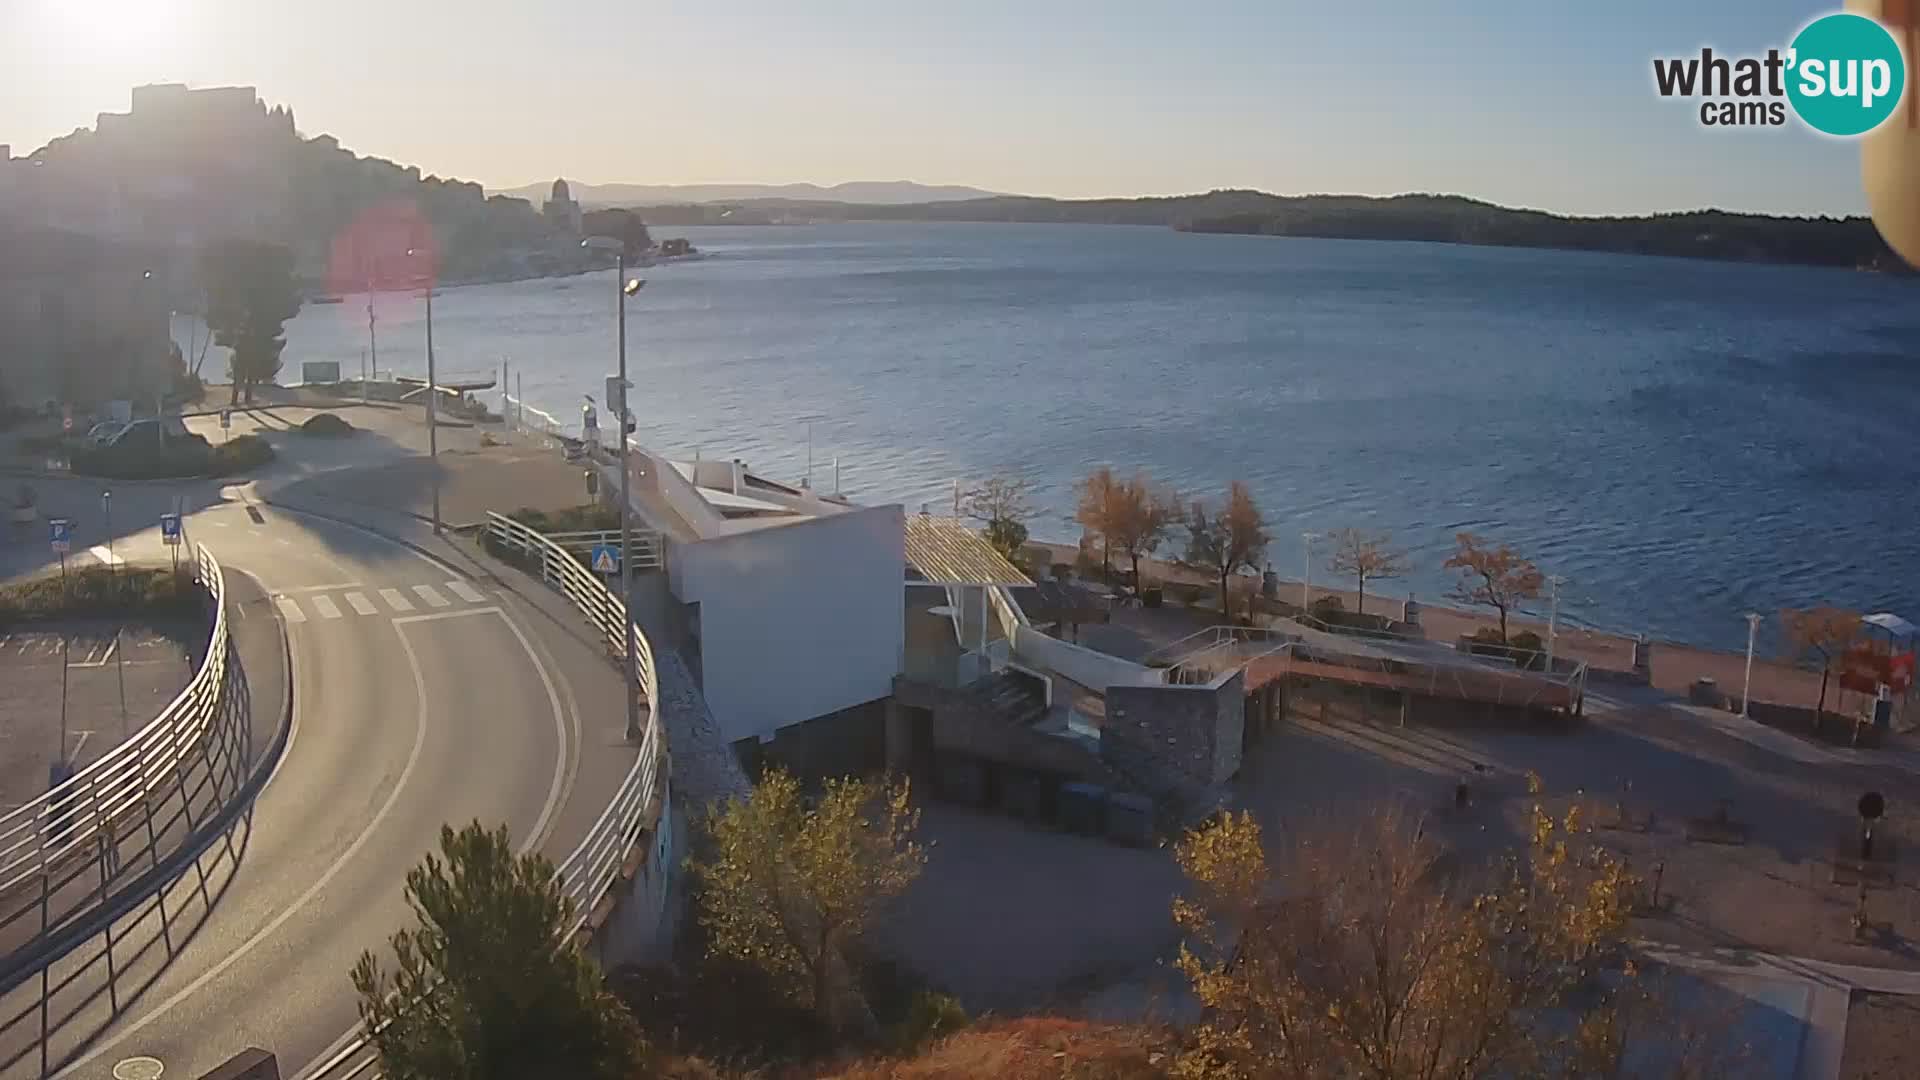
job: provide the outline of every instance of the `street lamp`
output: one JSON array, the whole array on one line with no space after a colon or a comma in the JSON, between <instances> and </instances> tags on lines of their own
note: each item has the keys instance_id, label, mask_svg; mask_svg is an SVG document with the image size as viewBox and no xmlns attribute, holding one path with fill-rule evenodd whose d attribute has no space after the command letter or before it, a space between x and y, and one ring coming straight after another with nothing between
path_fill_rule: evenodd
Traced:
<instances>
[{"instance_id":1,"label":"street lamp","mask_svg":"<svg viewBox=\"0 0 1920 1080\"><path fill-rule=\"evenodd\" d=\"M1557 623L1558 590L1560 585L1564 583L1565 578L1558 575L1551 575L1547 578L1550 585L1550 611L1546 650L1546 670L1551 674L1553 662Z\"/></svg>"},{"instance_id":2,"label":"street lamp","mask_svg":"<svg viewBox=\"0 0 1920 1080\"><path fill-rule=\"evenodd\" d=\"M597 236L584 239L580 245L586 249L613 253L616 258L616 291L619 400L607 402L617 428L617 461L620 474L620 557L621 599L626 615L625 675L627 684L627 712L626 735L629 741L640 739L637 668L631 600L630 522L631 510L627 419L630 414L627 403L627 392L631 386L627 372L625 303L645 286L644 278L626 279L626 243L621 239Z\"/></svg>"},{"instance_id":3,"label":"street lamp","mask_svg":"<svg viewBox=\"0 0 1920 1080\"><path fill-rule=\"evenodd\" d=\"M1758 627L1764 616L1758 613L1748 613L1745 617L1749 625L1749 629L1743 686L1741 715L1743 719L1748 718L1748 708L1753 660Z\"/></svg>"},{"instance_id":4,"label":"street lamp","mask_svg":"<svg viewBox=\"0 0 1920 1080\"><path fill-rule=\"evenodd\" d=\"M1312 542L1320 536L1318 532L1308 531L1303 531L1301 535L1303 540L1304 566L1301 607L1303 615L1307 613L1310 606L1310 588L1312 561L1311 548Z\"/></svg>"},{"instance_id":5,"label":"street lamp","mask_svg":"<svg viewBox=\"0 0 1920 1080\"><path fill-rule=\"evenodd\" d=\"M441 507L441 483L437 465L437 439L436 408L437 386L435 356L433 341L432 303L434 282L430 272L426 277L425 296L427 380L426 418L428 427L432 499L432 527L436 536L442 534ZM417 248L408 248L406 254L410 259L421 253Z\"/></svg>"}]
</instances>

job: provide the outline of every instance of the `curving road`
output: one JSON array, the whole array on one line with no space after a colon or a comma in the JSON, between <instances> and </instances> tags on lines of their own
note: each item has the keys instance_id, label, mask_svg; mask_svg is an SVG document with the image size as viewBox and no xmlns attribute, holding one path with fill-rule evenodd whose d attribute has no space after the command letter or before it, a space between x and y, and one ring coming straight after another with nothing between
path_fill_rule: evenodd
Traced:
<instances>
[{"instance_id":1,"label":"curving road","mask_svg":"<svg viewBox=\"0 0 1920 1080\"><path fill-rule=\"evenodd\" d=\"M294 716L292 738L252 813L159 900L114 926L111 975L103 936L53 968L48 1049L53 1076L104 1077L122 1060L146 1056L161 1061L167 1077L194 1077L250 1045L275 1051L286 1077L318 1058L357 1021L347 971L362 949L378 946L410 917L402 899L403 878L448 822L508 823L516 840L562 857L600 808L632 754L619 744L618 678L560 618L489 581L481 568L439 560L361 528L275 508L233 500L191 514L186 529L230 568L256 577L273 599L239 616L282 620L292 654ZM0 1000L0 1078L40 1077L38 981ZM148 532L119 540L126 558L153 557L159 538ZM585 784L571 805L585 742L590 757Z\"/></svg>"}]
</instances>

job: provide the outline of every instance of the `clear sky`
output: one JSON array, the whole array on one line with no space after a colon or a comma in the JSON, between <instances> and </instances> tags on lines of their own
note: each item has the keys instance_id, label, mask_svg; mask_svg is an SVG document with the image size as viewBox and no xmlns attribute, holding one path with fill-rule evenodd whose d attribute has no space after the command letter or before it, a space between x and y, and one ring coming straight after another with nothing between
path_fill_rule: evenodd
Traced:
<instances>
[{"instance_id":1,"label":"clear sky","mask_svg":"<svg viewBox=\"0 0 1920 1080\"><path fill-rule=\"evenodd\" d=\"M1779 0L1373 0L1138 3L1131 0L811 0L0 0L0 138L21 155L107 111L125 111L130 86L155 81L255 85L269 103L291 106L304 133L333 133L349 148L500 188L549 178L652 183L914 180L1056 196L1163 194L1242 186L1284 193L1440 191L1578 214L1707 207L1790 213L1862 212L1856 148L1798 128L1703 129L1694 105L1655 96L1651 58L1783 46L1806 20L1841 4Z\"/></svg>"}]
</instances>

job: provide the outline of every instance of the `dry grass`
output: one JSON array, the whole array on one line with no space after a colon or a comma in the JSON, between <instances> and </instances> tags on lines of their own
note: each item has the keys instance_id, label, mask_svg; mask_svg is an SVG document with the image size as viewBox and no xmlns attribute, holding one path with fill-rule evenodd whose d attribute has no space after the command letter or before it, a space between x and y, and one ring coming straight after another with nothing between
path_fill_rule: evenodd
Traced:
<instances>
[{"instance_id":1,"label":"dry grass","mask_svg":"<svg viewBox=\"0 0 1920 1080\"><path fill-rule=\"evenodd\" d=\"M990 1076L1002 1080L1158 1080L1169 1075L1172 1057L1159 1033L1145 1028L1096 1024L1058 1018L1031 1018L986 1023L940 1040L919 1056L902 1060L873 1060L825 1074L820 1080L965 1080Z\"/></svg>"}]
</instances>

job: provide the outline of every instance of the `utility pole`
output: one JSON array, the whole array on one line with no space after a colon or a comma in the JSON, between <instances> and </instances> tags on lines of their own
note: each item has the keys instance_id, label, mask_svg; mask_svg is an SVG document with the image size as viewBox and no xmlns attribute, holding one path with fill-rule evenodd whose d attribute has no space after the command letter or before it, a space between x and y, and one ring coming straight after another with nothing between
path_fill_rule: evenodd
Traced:
<instances>
[{"instance_id":1,"label":"utility pole","mask_svg":"<svg viewBox=\"0 0 1920 1080\"><path fill-rule=\"evenodd\" d=\"M1548 579L1550 586L1550 611L1546 650L1546 670L1551 675L1554 657L1557 619L1558 589L1565 579L1558 575L1551 575Z\"/></svg>"},{"instance_id":2,"label":"utility pole","mask_svg":"<svg viewBox=\"0 0 1920 1080\"><path fill-rule=\"evenodd\" d=\"M1311 545L1317 534L1311 531L1304 531L1302 535L1304 553L1302 595L1301 607L1303 615L1309 611L1311 605L1310 596L1312 562Z\"/></svg>"},{"instance_id":3,"label":"utility pole","mask_svg":"<svg viewBox=\"0 0 1920 1080\"><path fill-rule=\"evenodd\" d=\"M638 688L636 646L631 587L631 476L627 427L629 382L627 362L625 305L627 301L625 246L616 255L616 293L618 349L618 374L621 396L614 410L618 445L617 461L620 472L620 556L621 600L625 626L626 736L629 741L637 741L641 736L638 712Z\"/></svg>"},{"instance_id":4,"label":"utility pole","mask_svg":"<svg viewBox=\"0 0 1920 1080\"><path fill-rule=\"evenodd\" d=\"M429 273L426 280L425 300L427 380L426 418L429 436L429 449L432 497L432 529L436 536L442 534L441 507L441 480L437 464L437 437L436 414L438 387L433 339L432 302L434 290L433 274ZM413 256L417 251L409 248L408 255Z\"/></svg>"}]
</instances>

